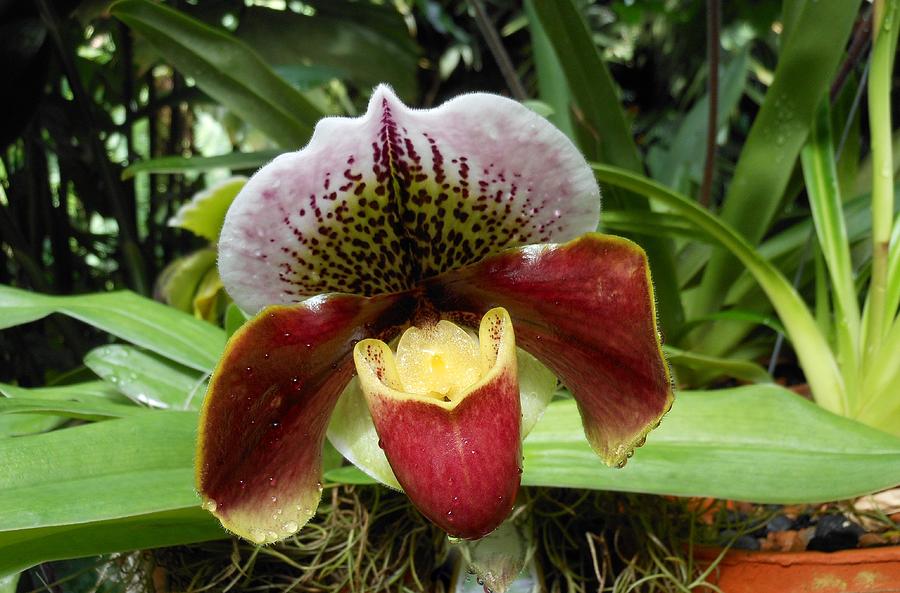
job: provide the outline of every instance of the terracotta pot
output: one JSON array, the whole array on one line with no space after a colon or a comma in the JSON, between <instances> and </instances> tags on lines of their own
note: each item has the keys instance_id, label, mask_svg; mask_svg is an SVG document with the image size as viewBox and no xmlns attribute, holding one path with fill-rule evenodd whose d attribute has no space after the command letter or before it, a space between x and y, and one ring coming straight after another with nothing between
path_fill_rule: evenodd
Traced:
<instances>
[{"instance_id":1,"label":"terracotta pot","mask_svg":"<svg viewBox=\"0 0 900 593\"><path fill-rule=\"evenodd\" d=\"M707 580L718 585L724 593L877 593L900 592L900 546L847 550L833 553L813 552L757 552L734 550L728 552ZM715 560L721 549L705 548L695 552L695 559L703 566ZM701 590L696 593L707 593Z\"/></svg>"}]
</instances>

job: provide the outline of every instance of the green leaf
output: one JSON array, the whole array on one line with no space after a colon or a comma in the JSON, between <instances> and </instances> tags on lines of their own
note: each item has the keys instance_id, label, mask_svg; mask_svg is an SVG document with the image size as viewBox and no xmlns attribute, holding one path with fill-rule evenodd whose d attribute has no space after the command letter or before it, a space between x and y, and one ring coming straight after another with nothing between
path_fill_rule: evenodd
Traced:
<instances>
[{"instance_id":1,"label":"green leaf","mask_svg":"<svg viewBox=\"0 0 900 593\"><path fill-rule=\"evenodd\" d=\"M132 400L143 405L161 408L186 409L198 409L205 391L205 384L203 375L169 361L161 357L134 347L125 345L111 345L97 348L88 353L84 360L85 365L99 376L113 385L123 394Z\"/></svg>"},{"instance_id":2,"label":"green leaf","mask_svg":"<svg viewBox=\"0 0 900 593\"><path fill-rule=\"evenodd\" d=\"M553 112L546 118L574 141L576 141L571 112L572 98L566 83L566 79L549 39L535 14L532 2L526 2L525 7L531 35L532 50L534 55L535 69L540 100L550 106Z\"/></svg>"},{"instance_id":3,"label":"green leaf","mask_svg":"<svg viewBox=\"0 0 900 593\"><path fill-rule=\"evenodd\" d=\"M227 211L237 195L247 182L247 177L232 177L195 194L190 200L181 206L177 212L168 222L169 226L184 228L199 236L207 239L213 243L217 242Z\"/></svg>"},{"instance_id":4,"label":"green leaf","mask_svg":"<svg viewBox=\"0 0 900 593\"><path fill-rule=\"evenodd\" d=\"M618 470L605 467L573 428L581 423L573 400L554 403L524 444L525 470L523 481L530 485L559 486L645 492L686 496L707 496L764 503L793 503L826 501L849 498L895 485L900 477L900 439L845 418L831 414L803 398L775 385L758 385L711 392L683 392L678 395L672 410L625 468Z\"/></svg>"},{"instance_id":5,"label":"green leaf","mask_svg":"<svg viewBox=\"0 0 900 593\"><path fill-rule=\"evenodd\" d=\"M608 468L587 445L575 400L554 401L523 445L524 485L598 489L685 496L700 496L779 504L820 502L854 497L893 486L900 478L900 439L828 412L792 392L774 385L755 385L716 391L679 392L673 407L624 469ZM326 472L329 480L355 484L373 483L370 478L352 466Z\"/></svg>"},{"instance_id":6,"label":"green leaf","mask_svg":"<svg viewBox=\"0 0 900 593\"><path fill-rule=\"evenodd\" d=\"M122 177L125 181L140 173L178 173L206 171L218 168L226 168L233 171L254 170L261 167L283 152L283 150L275 149L252 152L235 152L217 156L203 157L199 156L189 157L170 156L144 160L136 162L123 170Z\"/></svg>"},{"instance_id":7,"label":"green leaf","mask_svg":"<svg viewBox=\"0 0 900 593\"><path fill-rule=\"evenodd\" d=\"M18 583L20 577L20 573L13 573L2 577L0 577L0 593L16 593Z\"/></svg>"},{"instance_id":8,"label":"green leaf","mask_svg":"<svg viewBox=\"0 0 900 593\"><path fill-rule=\"evenodd\" d=\"M820 331L805 303L791 284L778 269L766 260L735 231L692 200L648 179L617 168L594 164L593 168L599 179L631 190L663 204L694 224L699 229L711 236L737 258L756 279L765 292L777 312L788 333L817 402L831 411L846 413L846 395L844 381L827 341Z\"/></svg>"},{"instance_id":9,"label":"green leaf","mask_svg":"<svg viewBox=\"0 0 900 593\"><path fill-rule=\"evenodd\" d=\"M774 78L742 150L721 211L722 220L753 245L757 244L771 224L787 186L800 150L807 137L819 101L827 92L853 26L860 4L859 0L794 3L793 22L778 61ZM701 288L692 304L693 316L714 312L721 304L729 286L742 270L730 253L713 254L702 281Z\"/></svg>"},{"instance_id":10,"label":"green leaf","mask_svg":"<svg viewBox=\"0 0 900 593\"><path fill-rule=\"evenodd\" d=\"M217 538L225 534L207 513L199 511L200 502L193 488L193 460L195 432L198 418L195 412L163 412L145 411L138 416L75 427L44 434L0 441L0 481L4 486L0 493L0 575L48 560Z\"/></svg>"},{"instance_id":11,"label":"green leaf","mask_svg":"<svg viewBox=\"0 0 900 593\"><path fill-rule=\"evenodd\" d=\"M669 146L651 153L648 162L653 177L665 185L682 190L689 189L689 180L699 184L701 180L704 160L697 157L705 152L709 100L709 94L704 94L684 116ZM732 57L721 73L721 94L717 107L717 130L726 125L729 118L736 108L744 91L749 65L749 50L745 48Z\"/></svg>"},{"instance_id":12,"label":"green leaf","mask_svg":"<svg viewBox=\"0 0 900 593\"><path fill-rule=\"evenodd\" d=\"M198 507L132 516L114 520L67 525L62 527L48 527L0 533L0 575L9 575L46 561L60 560L126 551L179 545L224 538L226 534L216 520L207 512Z\"/></svg>"},{"instance_id":13,"label":"green leaf","mask_svg":"<svg viewBox=\"0 0 900 593\"><path fill-rule=\"evenodd\" d=\"M318 10L314 16L299 14L289 10L277 10L258 6L246 8L242 11L237 36L253 48L271 64L280 67L297 64L313 64L331 69L341 78L368 91L382 82L390 84L400 96L410 100L417 96L416 76L418 56L415 46L409 43L409 34L400 14L390 6L381 6L356 2L351 3L330 0L322 6L328 8L344 5L344 11ZM374 21L354 18L354 13L363 10L382 13L372 16L381 20L381 28L372 26ZM382 27L390 27L392 33L386 34Z\"/></svg>"},{"instance_id":14,"label":"green leaf","mask_svg":"<svg viewBox=\"0 0 900 593\"><path fill-rule=\"evenodd\" d=\"M822 254L829 273L831 293L834 302L835 326L837 339L838 361L848 385L851 409L860 395L858 391L861 320L857 297L848 235L843 213L843 201L840 194L831 133L828 103L826 98L817 112L808 143L801 150L801 159L812 216Z\"/></svg>"},{"instance_id":15,"label":"green leaf","mask_svg":"<svg viewBox=\"0 0 900 593\"><path fill-rule=\"evenodd\" d=\"M168 61L186 76L193 78L201 89L246 121L259 129L283 147L298 148L306 143L311 135L315 123L323 115L303 95L275 73L253 49L225 32L210 27L175 10L148 0L123 0L111 6L111 13L141 35Z\"/></svg>"},{"instance_id":16,"label":"green leaf","mask_svg":"<svg viewBox=\"0 0 900 593\"><path fill-rule=\"evenodd\" d=\"M50 402L59 401L82 401L99 400L117 403L128 403L127 399L123 397L109 385L101 380L69 385L37 388L26 388L0 383L0 395L11 398L37 399ZM65 418L44 413L36 414L16 413L0 415L0 438L29 435L48 431L57 427L64 422Z\"/></svg>"},{"instance_id":17,"label":"green leaf","mask_svg":"<svg viewBox=\"0 0 900 593\"><path fill-rule=\"evenodd\" d=\"M52 313L61 313L80 320L132 343L145 348L188 367L205 372L212 371L224 348L225 336L222 330L187 314L127 291L71 296L44 295L0 285L0 329L41 318Z\"/></svg>"},{"instance_id":18,"label":"green leaf","mask_svg":"<svg viewBox=\"0 0 900 593\"><path fill-rule=\"evenodd\" d=\"M50 400L35 398L0 398L0 415L9 414L43 414L92 421L131 416L147 413L148 409L128 404L119 404L101 400L85 401Z\"/></svg>"},{"instance_id":19,"label":"green leaf","mask_svg":"<svg viewBox=\"0 0 900 593\"><path fill-rule=\"evenodd\" d=\"M572 0L544 1L527 0L526 6L549 40L567 82L570 94L575 103L579 146L590 159L614 165L636 172L642 172L643 168L638 150L633 140L630 125L620 104L617 87L595 45L591 33ZM637 234L630 236L646 250L653 275L660 319L665 332L675 332L684 320L673 255L674 249L669 240L646 234ZM617 208L646 211L650 208L640 196L629 196L622 189L612 188L604 194L607 204Z\"/></svg>"},{"instance_id":20,"label":"green leaf","mask_svg":"<svg viewBox=\"0 0 900 593\"><path fill-rule=\"evenodd\" d=\"M234 303L229 303L226 309L224 319L224 325L226 333L229 338L249 319Z\"/></svg>"},{"instance_id":21,"label":"green leaf","mask_svg":"<svg viewBox=\"0 0 900 593\"><path fill-rule=\"evenodd\" d=\"M147 412L128 418L84 425L43 434L0 441L0 482L4 486L0 493L0 532L85 523L199 506L200 501L193 487L194 434L198 414L191 412Z\"/></svg>"},{"instance_id":22,"label":"green leaf","mask_svg":"<svg viewBox=\"0 0 900 593\"><path fill-rule=\"evenodd\" d=\"M686 351L670 346L664 346L664 352L669 362L677 368L680 367L699 372L704 378L703 383L712 379L724 376L754 383L772 383L773 379L766 370L756 363L749 361L715 357Z\"/></svg>"}]
</instances>

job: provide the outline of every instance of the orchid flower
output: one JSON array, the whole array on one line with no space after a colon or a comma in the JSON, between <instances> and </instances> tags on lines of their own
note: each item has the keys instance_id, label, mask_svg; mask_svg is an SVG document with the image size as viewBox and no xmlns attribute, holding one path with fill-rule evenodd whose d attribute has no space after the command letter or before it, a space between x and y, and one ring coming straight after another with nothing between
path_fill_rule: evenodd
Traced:
<instances>
[{"instance_id":1,"label":"orchid flower","mask_svg":"<svg viewBox=\"0 0 900 593\"><path fill-rule=\"evenodd\" d=\"M205 505L229 531L261 544L292 536L314 515L322 492L322 452L327 432L338 450L382 482L402 488L421 512L450 535L474 540L492 531L512 510L522 474L521 441L540 408L520 398L520 378L551 370L550 393L559 377L577 401L588 443L608 465L622 465L670 407L673 396L668 368L661 352L651 280L644 252L630 240L593 233L599 219L600 193L589 166L570 141L544 119L514 101L489 94L467 94L428 111L405 107L387 86L379 86L362 117L321 119L307 147L278 157L249 179L228 211L219 242L219 268L224 286L239 307L255 316L235 333L212 377L202 410L197 459L197 486Z\"/></svg>"}]
</instances>

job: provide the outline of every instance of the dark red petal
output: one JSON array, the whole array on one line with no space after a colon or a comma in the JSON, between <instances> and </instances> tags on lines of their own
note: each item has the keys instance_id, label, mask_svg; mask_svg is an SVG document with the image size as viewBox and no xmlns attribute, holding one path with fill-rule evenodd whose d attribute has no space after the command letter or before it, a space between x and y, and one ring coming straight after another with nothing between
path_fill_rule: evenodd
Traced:
<instances>
[{"instance_id":1,"label":"dark red petal","mask_svg":"<svg viewBox=\"0 0 900 593\"><path fill-rule=\"evenodd\" d=\"M441 310L480 314L497 305L507 309L512 318L518 344L554 371L575 396L581 412L586 435L593 449L610 465L622 465L671 406L673 395L668 367L663 356L657 328L653 292L645 252L635 244L622 238L592 233L567 243L529 246L508 251L468 267L453 271L429 281L428 292Z\"/></svg>"},{"instance_id":2,"label":"dark red petal","mask_svg":"<svg viewBox=\"0 0 900 593\"><path fill-rule=\"evenodd\" d=\"M345 295L318 296L299 305L268 307L233 335L210 383L202 411L197 456L197 487L204 500L204 506L214 513L228 530L260 544L283 539L299 529L314 513L320 497L321 451L328 421L338 397L353 374L352 345L365 337L387 335L409 317L415 300L406 294L368 298Z\"/></svg>"},{"instance_id":3,"label":"dark red petal","mask_svg":"<svg viewBox=\"0 0 900 593\"><path fill-rule=\"evenodd\" d=\"M397 479L415 506L427 517L450 535L468 539L477 539L493 531L510 513L519 487L521 470L521 415L516 367L516 348L509 317L504 311L498 310L485 317L480 334L483 353L493 351L492 369L459 399L449 402L397 391L400 387L394 357L387 345L377 340L366 340L356 347L355 356L361 384L384 451Z\"/></svg>"}]
</instances>

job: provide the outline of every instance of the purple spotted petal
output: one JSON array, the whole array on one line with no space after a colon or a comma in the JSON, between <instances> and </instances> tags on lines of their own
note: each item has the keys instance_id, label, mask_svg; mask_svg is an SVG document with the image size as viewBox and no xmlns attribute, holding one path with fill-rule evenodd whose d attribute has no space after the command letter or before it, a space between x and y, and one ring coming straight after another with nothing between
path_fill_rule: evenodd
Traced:
<instances>
[{"instance_id":1,"label":"purple spotted petal","mask_svg":"<svg viewBox=\"0 0 900 593\"><path fill-rule=\"evenodd\" d=\"M219 243L219 268L226 288L241 308L253 313L268 305L298 302L307 296L331 291L370 295L407 289L420 280L482 259L507 248L530 243L565 241L597 227L600 203L599 192L592 173L572 143L544 119L514 101L493 95L476 93L460 96L432 110L413 110L402 104L387 86L376 88L365 115L358 118L326 118L319 122L310 143L300 151L282 155L252 177L229 210Z\"/></svg>"}]
</instances>

